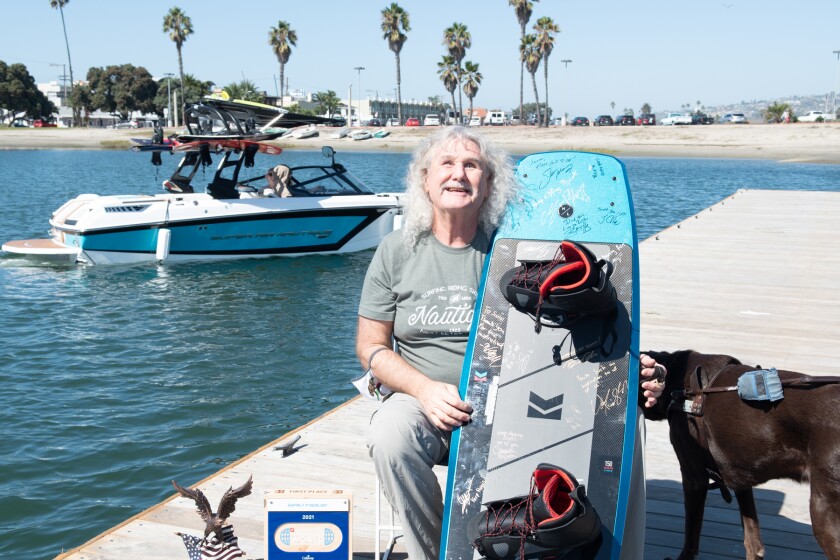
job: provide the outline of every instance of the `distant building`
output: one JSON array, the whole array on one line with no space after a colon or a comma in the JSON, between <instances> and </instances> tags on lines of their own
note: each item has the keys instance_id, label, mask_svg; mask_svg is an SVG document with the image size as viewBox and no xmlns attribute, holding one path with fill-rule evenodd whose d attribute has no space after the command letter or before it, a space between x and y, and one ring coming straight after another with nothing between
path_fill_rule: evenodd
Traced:
<instances>
[{"instance_id":1,"label":"distant building","mask_svg":"<svg viewBox=\"0 0 840 560\"><path fill-rule=\"evenodd\" d=\"M347 106L351 104L350 111L353 119L358 119L363 123L373 118L378 118L383 122L391 118L398 118L398 105L395 98L368 97L364 99L341 99L342 111L342 116L350 122L347 113ZM424 117L431 113L442 115L448 106L441 103L426 102L411 100L402 100L402 116L403 122L408 118L413 117L417 118L422 122Z\"/></svg>"}]
</instances>

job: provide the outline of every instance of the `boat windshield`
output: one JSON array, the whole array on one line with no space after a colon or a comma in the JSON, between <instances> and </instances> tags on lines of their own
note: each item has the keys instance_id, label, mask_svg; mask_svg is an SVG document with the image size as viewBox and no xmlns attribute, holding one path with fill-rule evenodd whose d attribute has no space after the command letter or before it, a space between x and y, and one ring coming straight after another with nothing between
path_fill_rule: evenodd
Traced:
<instances>
[{"instance_id":1,"label":"boat windshield","mask_svg":"<svg viewBox=\"0 0 840 560\"><path fill-rule=\"evenodd\" d=\"M371 194L373 193L339 163L334 166L304 166L292 168L292 184L290 185L292 192L304 192L311 195L323 195L328 196L339 195Z\"/></svg>"}]
</instances>

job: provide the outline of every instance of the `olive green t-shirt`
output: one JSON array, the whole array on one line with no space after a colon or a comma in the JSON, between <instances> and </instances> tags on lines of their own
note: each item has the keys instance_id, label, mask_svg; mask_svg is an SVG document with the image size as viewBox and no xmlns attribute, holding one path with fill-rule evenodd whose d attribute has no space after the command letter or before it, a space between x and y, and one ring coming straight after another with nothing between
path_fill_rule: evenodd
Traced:
<instances>
[{"instance_id":1,"label":"olive green t-shirt","mask_svg":"<svg viewBox=\"0 0 840 560\"><path fill-rule=\"evenodd\" d=\"M393 321L395 338L401 355L408 363L432 379L458 385L477 296L477 291L489 243L486 235L480 229L468 247L454 248L442 244L432 235L423 236L413 252L406 248L400 229L385 237L377 250L366 274L359 307L359 315L376 320Z\"/></svg>"}]
</instances>

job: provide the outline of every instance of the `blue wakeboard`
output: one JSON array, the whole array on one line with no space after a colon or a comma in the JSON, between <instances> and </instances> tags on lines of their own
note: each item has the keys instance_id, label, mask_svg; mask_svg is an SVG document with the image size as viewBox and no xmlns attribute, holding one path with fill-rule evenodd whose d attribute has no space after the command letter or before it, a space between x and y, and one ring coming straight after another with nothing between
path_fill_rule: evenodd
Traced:
<instances>
[{"instance_id":1,"label":"blue wakeboard","mask_svg":"<svg viewBox=\"0 0 840 560\"><path fill-rule=\"evenodd\" d=\"M468 524L488 503L529 494L532 473L541 462L556 465L572 473L584 487L602 523L601 537L574 557L583 559L616 560L620 557L628 504L635 441L638 388L638 253L633 207L624 165L617 159L602 154L575 152L552 152L529 155L519 163L515 175L522 188L522 201L511 206L494 239L483 273L460 384L460 393L475 409L471 423L452 433L441 547L441 559L468 560L481 557L471 544L477 536L469 533ZM503 276L524 263L556 259L563 240L578 244L611 267L610 282L615 289L616 303L609 314L586 317L563 327L514 307L503 294Z\"/></svg>"}]
</instances>

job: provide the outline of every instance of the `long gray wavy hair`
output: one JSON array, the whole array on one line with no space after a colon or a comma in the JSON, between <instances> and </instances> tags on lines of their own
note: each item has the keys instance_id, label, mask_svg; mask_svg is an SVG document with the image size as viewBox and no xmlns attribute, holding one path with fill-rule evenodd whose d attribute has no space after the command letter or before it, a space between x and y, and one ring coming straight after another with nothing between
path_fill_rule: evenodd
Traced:
<instances>
[{"instance_id":1,"label":"long gray wavy hair","mask_svg":"<svg viewBox=\"0 0 840 560\"><path fill-rule=\"evenodd\" d=\"M476 145L486 168L489 193L479 211L479 226L490 236L499 225L508 205L516 195L518 189L509 155L486 140L478 133L462 126L453 126L444 128L426 138L415 151L406 176L406 190L407 200L403 228L403 238L408 248L413 250L421 238L432 231L433 207L425 188L426 175L438 149L456 142L465 144L471 142Z\"/></svg>"}]
</instances>

